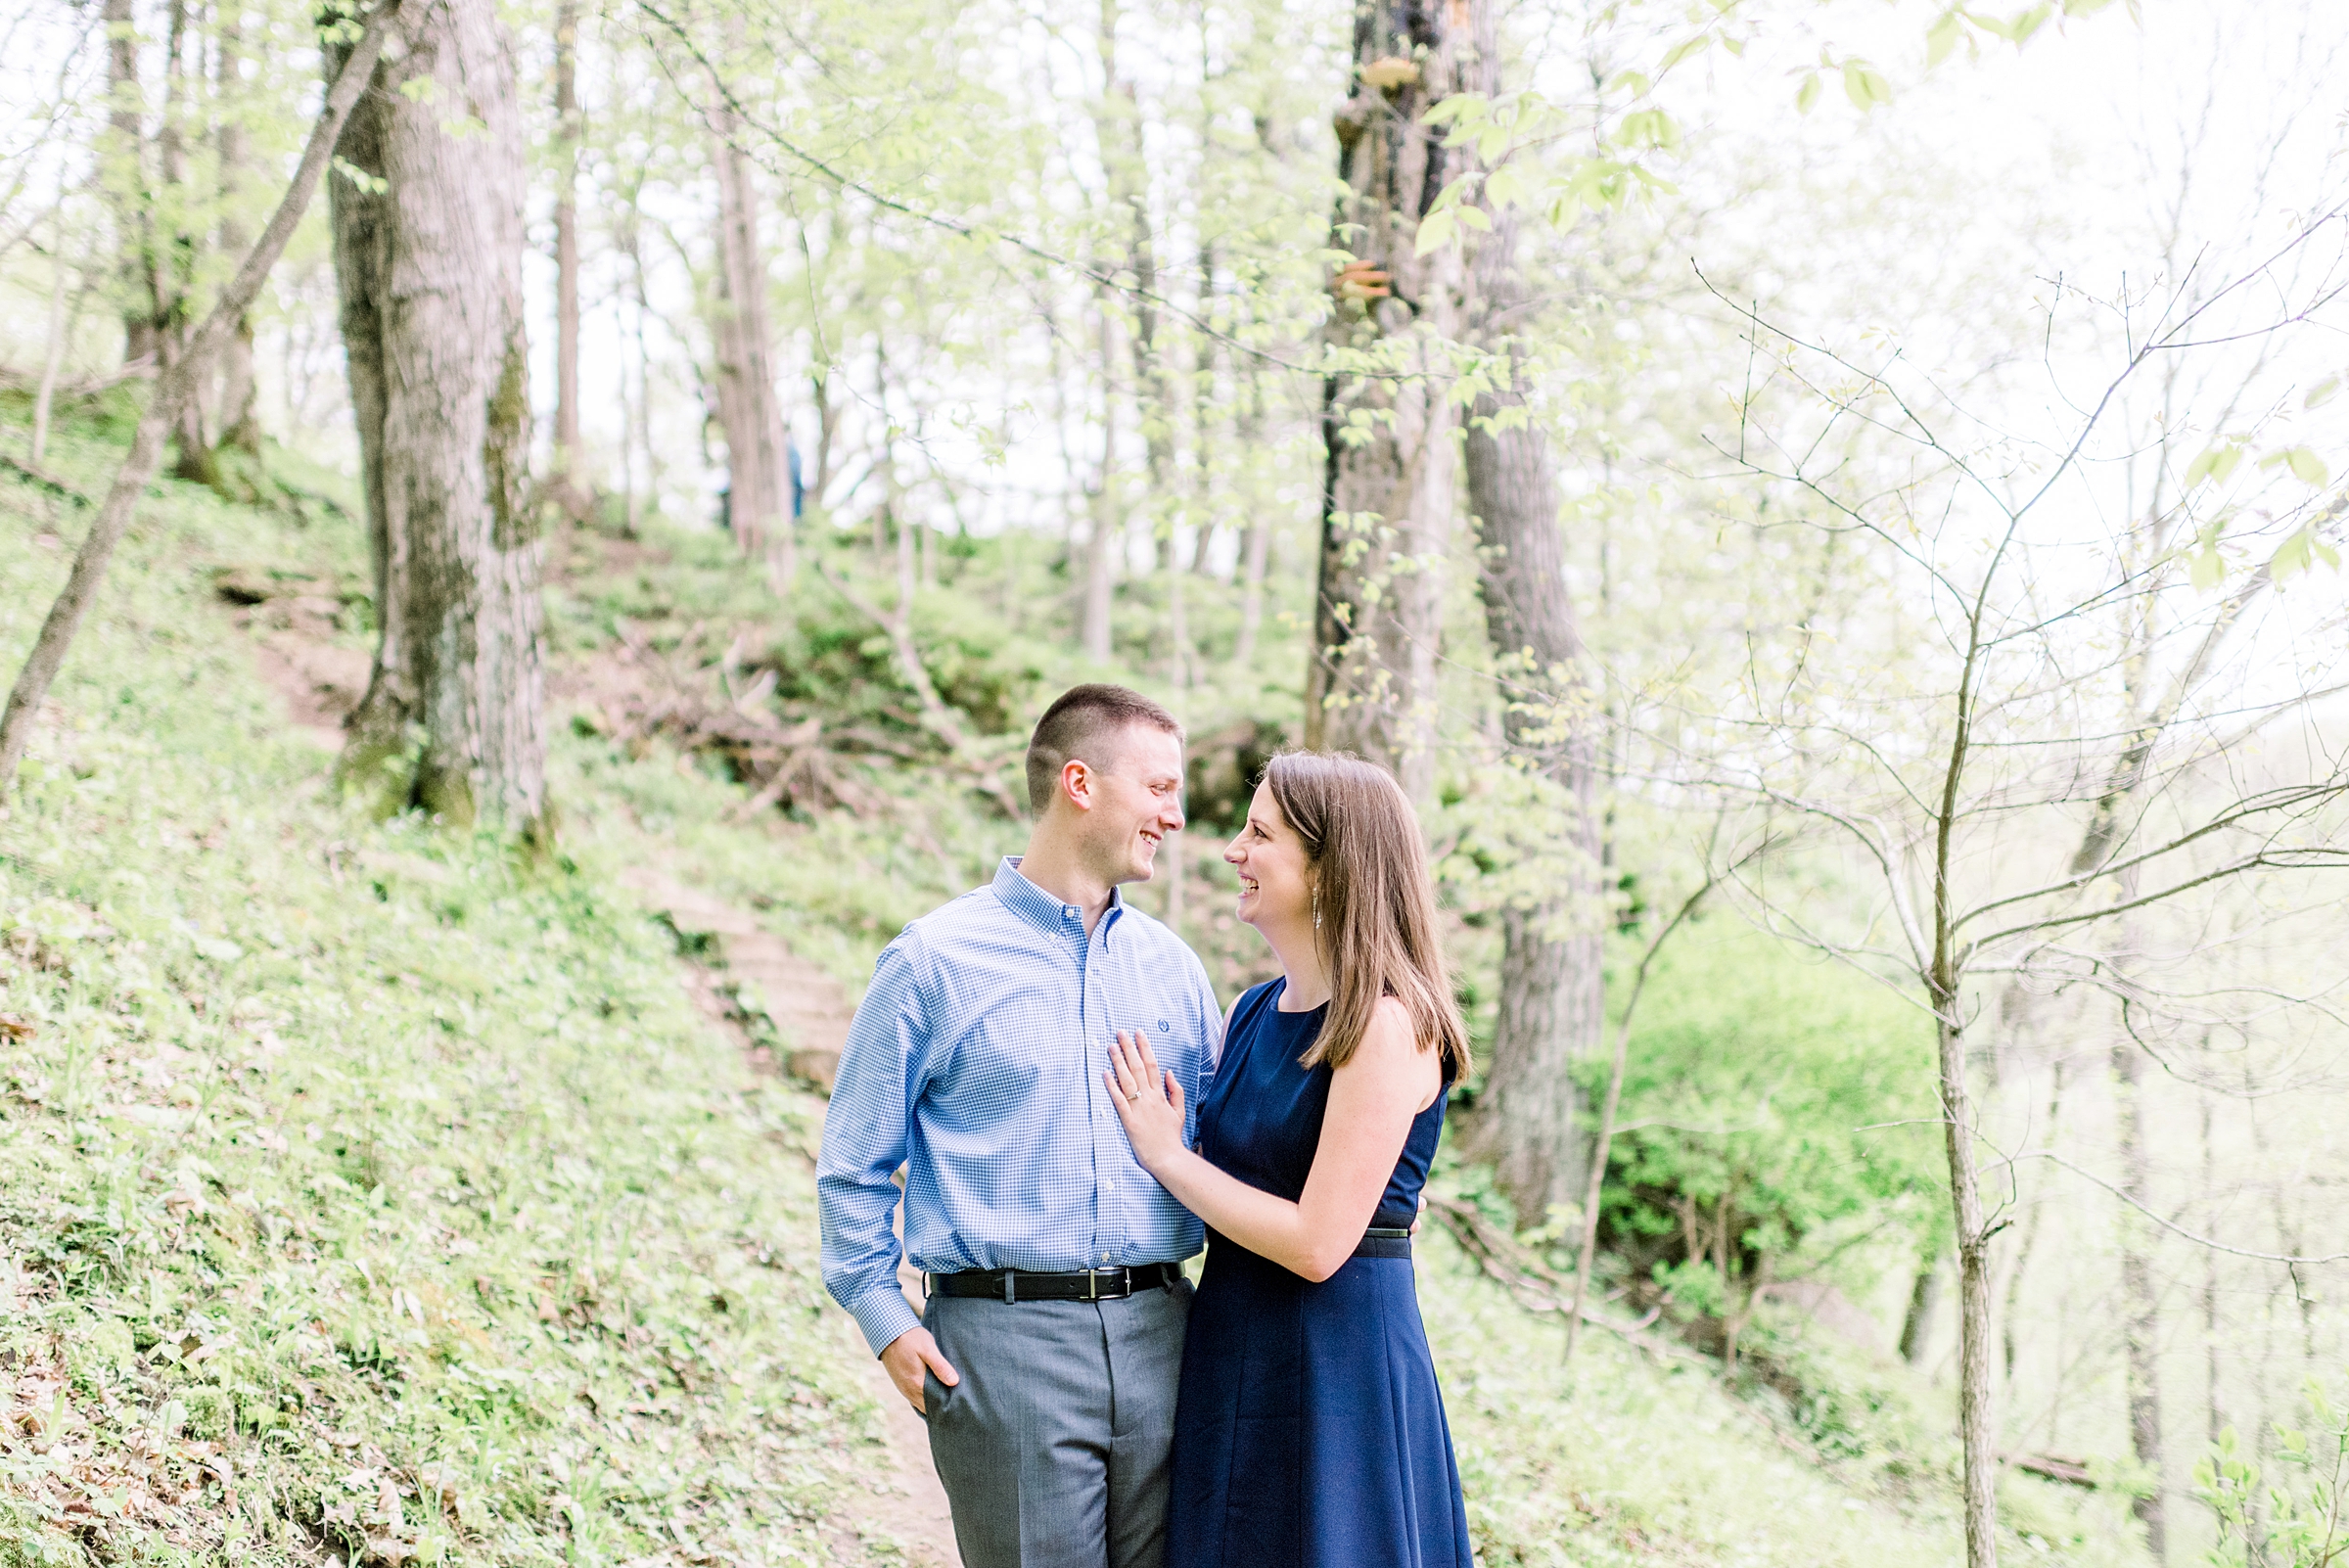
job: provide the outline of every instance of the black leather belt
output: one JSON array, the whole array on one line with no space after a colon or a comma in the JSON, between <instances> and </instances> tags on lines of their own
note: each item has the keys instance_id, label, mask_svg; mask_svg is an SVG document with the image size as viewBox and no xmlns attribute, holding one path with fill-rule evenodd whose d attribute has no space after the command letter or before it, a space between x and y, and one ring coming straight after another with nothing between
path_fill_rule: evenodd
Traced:
<instances>
[{"instance_id":1,"label":"black leather belt","mask_svg":"<svg viewBox=\"0 0 2349 1568\"><path fill-rule=\"evenodd\" d=\"M1009 1269L976 1270L925 1275L929 1293L943 1296L993 1298L1009 1303L1024 1301L1082 1301L1122 1299L1145 1290L1169 1287L1183 1274L1178 1263L1154 1264L1068 1272L1038 1272Z\"/></svg>"}]
</instances>

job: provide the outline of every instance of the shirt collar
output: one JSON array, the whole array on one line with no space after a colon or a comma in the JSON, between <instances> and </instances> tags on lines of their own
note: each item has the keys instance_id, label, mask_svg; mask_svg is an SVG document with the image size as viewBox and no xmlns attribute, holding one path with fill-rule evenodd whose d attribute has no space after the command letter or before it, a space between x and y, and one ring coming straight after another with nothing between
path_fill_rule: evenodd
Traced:
<instances>
[{"instance_id":1,"label":"shirt collar","mask_svg":"<svg viewBox=\"0 0 2349 1568\"><path fill-rule=\"evenodd\" d=\"M1060 935L1082 919L1077 905L1062 903L1022 874L1018 868L1023 856L1007 855L1002 859L991 886L1000 903L1047 934ZM1104 929L1115 920L1125 907L1121 889L1113 887L1099 926Z\"/></svg>"}]
</instances>

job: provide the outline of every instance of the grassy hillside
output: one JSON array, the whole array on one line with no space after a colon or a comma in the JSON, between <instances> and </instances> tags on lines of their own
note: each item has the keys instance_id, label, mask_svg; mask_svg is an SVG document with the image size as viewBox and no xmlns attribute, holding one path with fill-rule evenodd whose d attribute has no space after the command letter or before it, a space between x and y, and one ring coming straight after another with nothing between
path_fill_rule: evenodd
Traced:
<instances>
[{"instance_id":1,"label":"grassy hillside","mask_svg":"<svg viewBox=\"0 0 2349 1568\"><path fill-rule=\"evenodd\" d=\"M149 504L65 673L0 833L0 1562L848 1562L896 1558L867 1513L879 1433L860 1349L818 1284L809 1156L822 1108L810 1093L760 1073L687 1002L673 939L630 900L621 875L648 863L749 907L820 964L853 980L899 920L973 880L1017 833L966 779L883 750L837 766L862 807L737 816L745 790L646 724L615 646L725 647L729 621L772 614L704 540L557 550L559 857L543 864L412 821L369 822L341 802L317 739L294 727L213 587L215 568L301 570L330 584L358 575L356 532L324 507L261 512L170 486ZM1923 1565L1958 1561L1945 1448L1894 1369L1843 1366L1849 1416L1797 1415L1729 1396L1707 1370L1594 1336L1571 1392L1559 1382L1555 1323L1527 1315L1432 1236L1424 1287L1486 1562ZM0 659L12 674L63 573L81 517L54 494L0 477ZM774 633L813 672L798 703L872 704L874 734L896 736L868 629L828 623ZM2109 1517L2021 1481L2009 1501L2017 1560L2128 1561ZM84 489L99 485L110 449L86 425L59 438L51 466ZM320 638L364 647L365 610L324 593Z\"/></svg>"}]
</instances>

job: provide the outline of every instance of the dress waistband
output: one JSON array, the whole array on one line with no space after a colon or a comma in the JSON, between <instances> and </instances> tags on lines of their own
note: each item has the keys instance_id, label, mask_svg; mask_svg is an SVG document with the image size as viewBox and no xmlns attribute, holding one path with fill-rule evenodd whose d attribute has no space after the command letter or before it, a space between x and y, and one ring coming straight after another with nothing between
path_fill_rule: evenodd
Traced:
<instances>
[{"instance_id":1,"label":"dress waistband","mask_svg":"<svg viewBox=\"0 0 2349 1568\"><path fill-rule=\"evenodd\" d=\"M1356 1258L1398 1258L1408 1259L1412 1257L1411 1229L1407 1227L1374 1227L1367 1228L1350 1256ZM1211 1227L1207 1231L1210 1244L1219 1242L1246 1251L1250 1250Z\"/></svg>"}]
</instances>

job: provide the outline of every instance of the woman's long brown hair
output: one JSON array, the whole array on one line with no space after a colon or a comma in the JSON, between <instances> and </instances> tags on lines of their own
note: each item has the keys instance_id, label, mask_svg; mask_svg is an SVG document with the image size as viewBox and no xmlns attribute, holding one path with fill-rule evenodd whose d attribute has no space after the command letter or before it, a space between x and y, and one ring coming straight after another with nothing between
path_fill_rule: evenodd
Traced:
<instances>
[{"instance_id":1,"label":"woman's long brown hair","mask_svg":"<svg viewBox=\"0 0 2349 1568\"><path fill-rule=\"evenodd\" d=\"M1425 850L1408 801L1389 772L1353 755L1293 752L1272 757L1264 775L1282 816L1304 843L1316 907L1315 945L1333 989L1328 1017L1301 1065L1342 1067L1363 1039L1381 997L1393 995L1406 1007L1416 1046L1440 1049L1449 1082L1469 1071L1468 1039L1439 941L1436 899Z\"/></svg>"}]
</instances>

